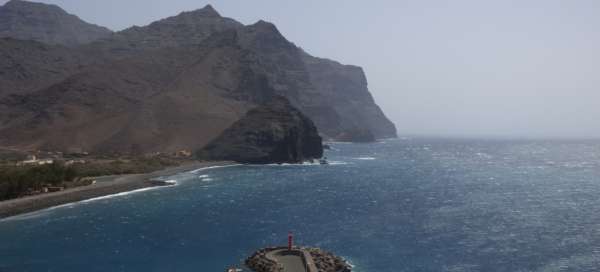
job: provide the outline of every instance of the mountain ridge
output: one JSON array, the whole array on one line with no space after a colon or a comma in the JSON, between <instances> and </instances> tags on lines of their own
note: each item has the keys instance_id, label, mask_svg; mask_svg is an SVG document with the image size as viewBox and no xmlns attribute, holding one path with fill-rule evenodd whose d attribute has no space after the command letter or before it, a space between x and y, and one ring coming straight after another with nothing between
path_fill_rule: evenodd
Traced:
<instances>
[{"instance_id":1,"label":"mountain ridge","mask_svg":"<svg viewBox=\"0 0 600 272\"><path fill-rule=\"evenodd\" d=\"M113 32L107 28L88 23L76 16L68 13L58 6L19 0L12 0L0 7L0 37L10 37L23 40L33 40L52 45L76 46L90 42L110 35Z\"/></svg>"},{"instance_id":2,"label":"mountain ridge","mask_svg":"<svg viewBox=\"0 0 600 272\"><path fill-rule=\"evenodd\" d=\"M210 5L200 9L160 20L143 27L133 27L69 50L61 50L60 46L44 45L47 49L35 49L34 42L18 41L30 45L32 52L59 51L54 59L63 60L63 74L34 80L33 87L9 90L0 86L0 111L9 114L0 115L0 145L20 148L76 151L81 150L110 153L127 152L161 152L185 149L194 150L201 148L242 117L251 109L276 95L282 95L311 119L326 139L334 139L362 129L371 132L376 138L395 137L395 127L386 117L370 95L362 68L310 56L284 37L274 24L261 20L247 27L232 19L223 17ZM25 66L30 60L24 56L16 59L17 64L35 72L34 65ZM18 85L21 81L0 73L0 80ZM56 69L61 62L45 61L50 69ZM79 60L79 56L93 56L88 59Z\"/></svg>"}]
</instances>

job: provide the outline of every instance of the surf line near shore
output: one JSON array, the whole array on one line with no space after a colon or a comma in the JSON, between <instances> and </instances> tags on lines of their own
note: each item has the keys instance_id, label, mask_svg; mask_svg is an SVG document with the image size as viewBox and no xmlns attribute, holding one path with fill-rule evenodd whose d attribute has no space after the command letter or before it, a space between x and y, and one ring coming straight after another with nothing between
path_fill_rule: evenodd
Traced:
<instances>
[{"instance_id":1,"label":"surf line near shore","mask_svg":"<svg viewBox=\"0 0 600 272\"><path fill-rule=\"evenodd\" d=\"M11 220L23 218L27 218L33 215L55 209L98 200L128 195L155 189L173 186L178 183L174 180L161 180L180 173L190 172L194 173L222 167L228 167L238 165L231 162L193 162L181 166L171 167L161 170L144 174L120 175L112 177L109 181L99 182L91 185L74 188L64 191L9 200L0 202L0 222L7 220Z\"/></svg>"}]
</instances>

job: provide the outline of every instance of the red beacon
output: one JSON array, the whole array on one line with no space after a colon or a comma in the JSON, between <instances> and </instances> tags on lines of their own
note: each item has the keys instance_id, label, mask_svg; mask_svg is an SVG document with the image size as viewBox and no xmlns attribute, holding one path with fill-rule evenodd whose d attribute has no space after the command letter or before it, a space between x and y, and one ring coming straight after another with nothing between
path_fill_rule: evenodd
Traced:
<instances>
[{"instance_id":1,"label":"red beacon","mask_svg":"<svg viewBox=\"0 0 600 272\"><path fill-rule=\"evenodd\" d=\"M288 250L292 250L293 246L293 236L292 232L289 232L288 235Z\"/></svg>"}]
</instances>

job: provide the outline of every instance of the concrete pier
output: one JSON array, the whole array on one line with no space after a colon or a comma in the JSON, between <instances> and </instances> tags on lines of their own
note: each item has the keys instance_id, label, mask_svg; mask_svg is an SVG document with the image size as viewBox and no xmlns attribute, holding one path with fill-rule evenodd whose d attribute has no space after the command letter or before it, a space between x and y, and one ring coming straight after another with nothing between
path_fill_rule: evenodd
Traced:
<instances>
[{"instance_id":1,"label":"concrete pier","mask_svg":"<svg viewBox=\"0 0 600 272\"><path fill-rule=\"evenodd\" d=\"M287 247L272 247L259 250L246 260L246 265L255 272L350 272L351 268L343 259L323 250L316 248L293 247L291 250Z\"/></svg>"}]
</instances>

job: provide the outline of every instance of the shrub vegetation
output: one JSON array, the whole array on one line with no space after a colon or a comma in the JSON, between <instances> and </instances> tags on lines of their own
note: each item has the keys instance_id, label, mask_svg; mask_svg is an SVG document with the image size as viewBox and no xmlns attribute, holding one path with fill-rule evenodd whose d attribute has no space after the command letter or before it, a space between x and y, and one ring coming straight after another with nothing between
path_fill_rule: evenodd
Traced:
<instances>
[{"instance_id":1,"label":"shrub vegetation","mask_svg":"<svg viewBox=\"0 0 600 272\"><path fill-rule=\"evenodd\" d=\"M74 187L72 185L86 184L75 182L84 177L91 177L111 175L146 173L162 169L168 166L178 165L178 161L161 158L139 158L141 159L123 160L117 160L109 162L91 162L67 166L62 163L56 163L44 165L28 166L0 165L0 201L10 199L17 198L26 195L31 192L39 191L46 186L55 186Z\"/></svg>"}]
</instances>

